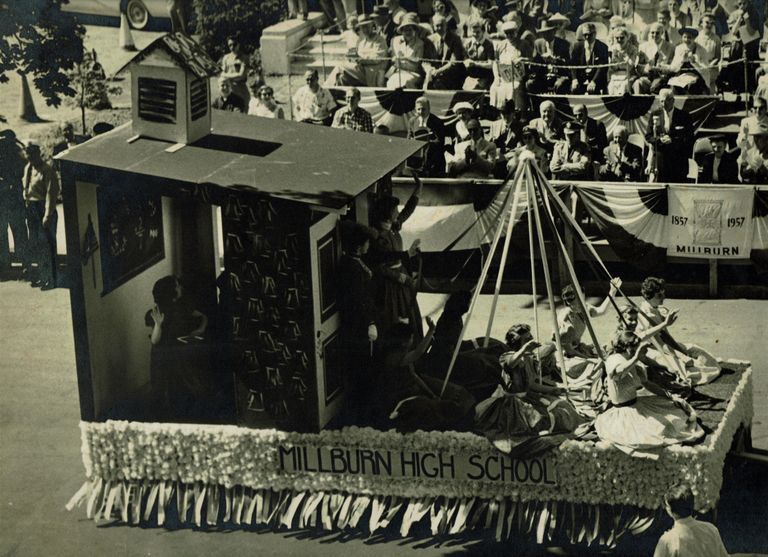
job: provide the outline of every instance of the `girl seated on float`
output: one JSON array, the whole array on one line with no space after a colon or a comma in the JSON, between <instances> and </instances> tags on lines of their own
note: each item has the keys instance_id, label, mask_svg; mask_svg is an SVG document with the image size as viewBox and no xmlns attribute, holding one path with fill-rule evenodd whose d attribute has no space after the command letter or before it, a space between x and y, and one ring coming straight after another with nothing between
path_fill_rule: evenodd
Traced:
<instances>
[{"instance_id":1,"label":"girl seated on float","mask_svg":"<svg viewBox=\"0 0 768 557\"><path fill-rule=\"evenodd\" d=\"M648 379L644 367L640 361L647 351L649 344L640 342L638 336L630 332L622 332L614 341L612 351L606 361L606 382L610 404L607 410L597 416L595 420L595 429L600 439L633 456L657 457L654 451L666 446L695 442L704 437L705 433L696 420L696 413L687 402L678 396L670 394ZM638 396L638 390L642 387L651 392L651 396Z\"/></svg>"},{"instance_id":2,"label":"girl seated on float","mask_svg":"<svg viewBox=\"0 0 768 557\"><path fill-rule=\"evenodd\" d=\"M609 294L599 306L594 306L588 303L582 307L573 285L568 285L562 290L561 297L565 305L557 313L557 320L559 333L565 359L566 372L570 378L578 378L591 368L597 356L594 346L583 343L582 338L586 330L588 317L596 317L604 314L610 303L610 299L615 296L622 283L620 278L611 279Z\"/></svg>"},{"instance_id":3,"label":"girl seated on float","mask_svg":"<svg viewBox=\"0 0 768 557\"><path fill-rule=\"evenodd\" d=\"M428 332L414 347L414 330L408 323L395 323L383 337L381 350L378 359L378 372L371 402L378 410L377 424L385 429L394 425L399 431L464 429L468 424L470 415L476 401L463 387L449 382L442 397L440 396L443 380L431 377L416 374L416 367L432 342L437 325L427 316Z\"/></svg>"},{"instance_id":4,"label":"girl seated on float","mask_svg":"<svg viewBox=\"0 0 768 557\"><path fill-rule=\"evenodd\" d=\"M665 368L670 372L676 375L679 383L688 386L693 386L709 383L718 377L721 372L721 367L717 358L702 348L696 345L678 343L665 328L651 336L652 350L648 350L648 357L658 365ZM654 277L647 277L641 285L641 293L644 299L639 308L639 317L637 327L638 334L651 331L666 320L668 315L672 312L662 305L665 299L665 280Z\"/></svg>"},{"instance_id":5,"label":"girl seated on float","mask_svg":"<svg viewBox=\"0 0 768 557\"><path fill-rule=\"evenodd\" d=\"M534 353L540 346L532 337L529 324L519 324L512 327L507 334L507 344L511 350L500 357L501 373L501 383L491 397L479 403L475 409L475 430L487 437L498 450L516 457L530 457L549 450L573 435L574 430L585 421L568 400L558 396L563 392L560 388L546 386L537 381L537 357Z\"/></svg>"}]
</instances>

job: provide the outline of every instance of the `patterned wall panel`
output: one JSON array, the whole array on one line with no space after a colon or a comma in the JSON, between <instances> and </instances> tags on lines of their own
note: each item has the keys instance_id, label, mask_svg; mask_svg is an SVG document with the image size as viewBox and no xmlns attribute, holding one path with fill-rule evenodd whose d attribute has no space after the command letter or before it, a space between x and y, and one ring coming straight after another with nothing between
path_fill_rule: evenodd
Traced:
<instances>
[{"instance_id":1,"label":"patterned wall panel","mask_svg":"<svg viewBox=\"0 0 768 557\"><path fill-rule=\"evenodd\" d=\"M247 426L290 428L294 430L311 430L316 428L316 404L314 350L314 340L308 229L312 212L304 206L284 201L230 193L223 201L222 213L225 248L225 265L233 302L232 328L236 346L238 411L240 423Z\"/></svg>"}]
</instances>

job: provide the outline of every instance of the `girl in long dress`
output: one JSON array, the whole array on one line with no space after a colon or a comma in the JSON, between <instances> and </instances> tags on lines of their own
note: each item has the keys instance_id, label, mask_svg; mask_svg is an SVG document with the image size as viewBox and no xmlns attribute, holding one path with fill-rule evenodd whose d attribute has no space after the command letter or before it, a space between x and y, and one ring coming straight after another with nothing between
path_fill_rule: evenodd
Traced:
<instances>
[{"instance_id":1,"label":"girl in long dress","mask_svg":"<svg viewBox=\"0 0 768 557\"><path fill-rule=\"evenodd\" d=\"M406 203L402 211L399 211L399 199L392 196L384 196L377 201L375 208L374 225L379 235L373 244L371 256L373 265L376 300L379 314L377 322L385 333L392 325L407 320L417 340L423 338L422 320L416 297L416 282L408 266L419 251L420 240L415 240L408 250L404 250L400 231L404 223L413 213L418 203L421 187L420 181L414 192Z\"/></svg>"},{"instance_id":2,"label":"girl in long dress","mask_svg":"<svg viewBox=\"0 0 768 557\"><path fill-rule=\"evenodd\" d=\"M492 66L494 79L490 89L490 96L491 104L497 108L502 109L508 100L513 99L518 107L526 106L525 91L524 86L527 71L524 62L532 57L532 48L529 43L520 39L520 30L517 22L508 21L501 25L507 39L498 46L494 56L495 60Z\"/></svg>"},{"instance_id":3,"label":"girl in long dress","mask_svg":"<svg viewBox=\"0 0 768 557\"><path fill-rule=\"evenodd\" d=\"M664 329L651 339L651 348L646 355L658 365L663 367L677 376L679 383L688 386L693 386L709 383L718 377L721 372L721 365L717 358L704 349L694 344L684 344L677 341ZM663 304L665 297L665 280L654 277L648 277L642 282L641 293L644 299L639 308L639 316L637 330L641 334L663 323L671 312Z\"/></svg>"},{"instance_id":4,"label":"girl in long dress","mask_svg":"<svg viewBox=\"0 0 768 557\"><path fill-rule=\"evenodd\" d=\"M613 350L606 360L606 382L610 406L595 419L595 429L600 439L633 456L655 457L660 448L672 445L695 442L704 437L705 432L697 422L695 412L688 403L678 396L670 394L648 379L644 367L640 362L648 349L648 343L642 343L634 333L624 331L614 342ZM638 396L638 390L642 387L651 392L651 396Z\"/></svg>"},{"instance_id":5,"label":"girl in long dress","mask_svg":"<svg viewBox=\"0 0 768 557\"><path fill-rule=\"evenodd\" d=\"M587 317L597 317L603 315L607 310L611 300L616 294L622 283L620 278L614 278L610 284L609 294L600 305L596 306L586 303L586 307L581 306L579 299L573 286L569 285L562 290L561 297L565 305L557 313L558 329L565 359L566 372L570 378L575 379L581 377L590 365L595 363L597 353L594 346L584 343L582 339L587 327Z\"/></svg>"},{"instance_id":6,"label":"girl in long dress","mask_svg":"<svg viewBox=\"0 0 768 557\"><path fill-rule=\"evenodd\" d=\"M512 327L507 334L507 343L511 350L500 357L500 364L502 368L501 383L491 397L479 403L475 410L475 429L487 437L497 449L514 457L530 457L551 449L573 435L574 430L585 421L568 400L559 396L563 392L560 388L543 385L537 381L537 357L534 352L540 346L532 337L529 324L520 324Z\"/></svg>"}]
</instances>

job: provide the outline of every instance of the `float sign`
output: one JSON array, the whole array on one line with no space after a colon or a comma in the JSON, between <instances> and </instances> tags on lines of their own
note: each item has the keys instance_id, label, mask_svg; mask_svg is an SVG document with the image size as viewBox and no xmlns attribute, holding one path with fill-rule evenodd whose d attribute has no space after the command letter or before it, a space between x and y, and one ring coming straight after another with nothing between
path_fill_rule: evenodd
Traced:
<instances>
[{"instance_id":1,"label":"float sign","mask_svg":"<svg viewBox=\"0 0 768 557\"><path fill-rule=\"evenodd\" d=\"M497 452L461 453L452 453L432 451L407 451L295 445L291 446L278 445L280 471L291 474L310 473L357 475L390 478L416 478L425 480L486 481L504 483L553 486L557 485L555 464L551 457L515 459Z\"/></svg>"},{"instance_id":2,"label":"float sign","mask_svg":"<svg viewBox=\"0 0 768 557\"><path fill-rule=\"evenodd\" d=\"M703 187L679 186L669 186L668 191L668 241L667 256L710 259L742 259L750 257L752 238L752 214L754 199L754 192L752 188L707 186Z\"/></svg>"}]
</instances>

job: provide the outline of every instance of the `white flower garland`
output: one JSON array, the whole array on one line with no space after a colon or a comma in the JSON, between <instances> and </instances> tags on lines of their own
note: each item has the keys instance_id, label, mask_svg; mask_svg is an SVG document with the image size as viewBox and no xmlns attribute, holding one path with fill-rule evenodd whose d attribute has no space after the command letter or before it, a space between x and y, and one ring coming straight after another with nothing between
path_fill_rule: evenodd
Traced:
<instances>
[{"instance_id":1,"label":"white flower garland","mask_svg":"<svg viewBox=\"0 0 768 557\"><path fill-rule=\"evenodd\" d=\"M517 501L562 501L591 504L629 505L651 509L660 508L665 493L675 486L686 486L694 493L698 510L708 510L716 504L722 483L723 461L738 427L752 420L752 371L750 367L743 375L716 430L700 446L669 446L656 461L631 457L604 442L566 441L549 456L557 469L557 485L535 485L433 478L396 478L346 474L297 472L288 474L280 469L278 447L302 446L358 448L399 451L441 452L449 454L489 452L490 446L485 438L470 433L448 432L417 432L409 434L355 427L309 434L214 425L149 423L117 421L102 423L81 422L82 452L87 477L90 482L158 480L265 489L317 492L334 491L365 495L388 495L413 498L422 497L481 498Z\"/></svg>"}]
</instances>

